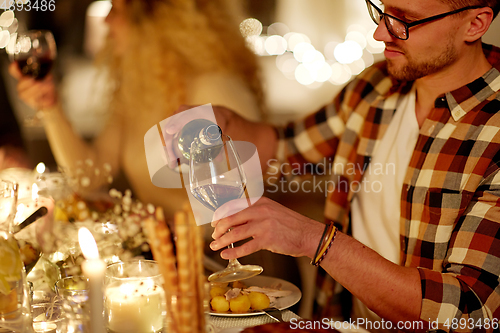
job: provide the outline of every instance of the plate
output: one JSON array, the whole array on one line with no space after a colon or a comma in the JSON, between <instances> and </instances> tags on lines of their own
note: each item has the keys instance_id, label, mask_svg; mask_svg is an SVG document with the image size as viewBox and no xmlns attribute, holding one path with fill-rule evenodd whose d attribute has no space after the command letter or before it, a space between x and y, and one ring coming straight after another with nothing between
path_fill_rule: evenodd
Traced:
<instances>
[{"instance_id":1,"label":"plate","mask_svg":"<svg viewBox=\"0 0 500 333\"><path fill-rule=\"evenodd\" d=\"M275 307L281 310L286 309L296 304L301 298L302 294L299 288L293 284L289 282L282 279L272 277L264 276L257 276L244 280L244 282L248 287L252 286L263 287L269 287L274 285L281 284L281 290L289 290L293 292L289 295L284 297L277 298L276 301ZM263 311L250 312L246 313L219 313L211 311L209 313L214 316L233 317L240 317L260 315L265 314Z\"/></svg>"}]
</instances>

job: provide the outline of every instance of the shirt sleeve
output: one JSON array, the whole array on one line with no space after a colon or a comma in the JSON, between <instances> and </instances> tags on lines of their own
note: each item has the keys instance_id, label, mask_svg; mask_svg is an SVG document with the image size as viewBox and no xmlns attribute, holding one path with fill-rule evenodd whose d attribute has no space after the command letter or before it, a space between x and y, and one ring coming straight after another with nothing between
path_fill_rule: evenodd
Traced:
<instances>
[{"instance_id":1,"label":"shirt sleeve","mask_svg":"<svg viewBox=\"0 0 500 333\"><path fill-rule=\"evenodd\" d=\"M345 88L331 103L324 106L315 112L300 120L288 123L286 126L277 128L279 134L279 138L277 154L277 159L280 164L286 163L287 167L282 170L293 169L293 175L312 173L311 171L319 170L315 166L321 162L332 158L336 153L341 137L345 130L347 118L347 110L342 102L347 88Z\"/></svg>"},{"instance_id":2,"label":"shirt sleeve","mask_svg":"<svg viewBox=\"0 0 500 333\"><path fill-rule=\"evenodd\" d=\"M464 213L453 230L442 272L423 268L419 268L421 280L422 296L421 320L426 321L435 326L434 329L465 332L477 330L487 332L499 329L500 307L500 289L499 285L500 267L500 174L496 163L492 166L497 169L481 183Z\"/></svg>"}]
</instances>

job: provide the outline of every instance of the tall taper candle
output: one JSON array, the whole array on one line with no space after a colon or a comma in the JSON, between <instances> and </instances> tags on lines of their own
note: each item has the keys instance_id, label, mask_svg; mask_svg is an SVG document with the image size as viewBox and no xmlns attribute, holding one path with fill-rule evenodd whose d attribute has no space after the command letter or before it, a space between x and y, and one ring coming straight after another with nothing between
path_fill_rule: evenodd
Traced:
<instances>
[{"instance_id":1,"label":"tall taper candle","mask_svg":"<svg viewBox=\"0 0 500 333\"><path fill-rule=\"evenodd\" d=\"M91 333L105 333L103 313L103 285L106 266L105 262L99 258L98 248L94 238L91 233L87 228L80 228L78 234L80 247L86 260L82 265L82 270L85 276L89 277L89 294L91 310Z\"/></svg>"}]
</instances>

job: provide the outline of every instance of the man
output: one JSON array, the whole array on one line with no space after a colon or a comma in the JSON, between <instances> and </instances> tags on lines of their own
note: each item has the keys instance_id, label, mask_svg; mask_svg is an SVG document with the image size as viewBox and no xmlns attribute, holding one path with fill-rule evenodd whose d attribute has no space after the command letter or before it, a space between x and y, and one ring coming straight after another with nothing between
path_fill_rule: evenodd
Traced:
<instances>
[{"instance_id":1,"label":"man","mask_svg":"<svg viewBox=\"0 0 500 333\"><path fill-rule=\"evenodd\" d=\"M384 0L382 9L366 0L371 16L378 25L373 37L385 43L386 61L372 66L350 83L333 102L312 115L281 130L281 138L271 126L246 122L222 107L216 110L217 121L226 133L240 140L252 141L257 145L261 159L266 161L274 157L289 163L318 163L325 158L333 158L331 174L337 181L328 196L325 211L325 219L336 223L342 231L324 230L324 226L265 198L239 213L227 216L241 204L237 199L228 203L215 212L212 250L221 250L233 242L249 239L244 245L222 251L221 256L226 259L244 256L262 249L294 256L308 256L321 263L323 269L352 293L360 302L397 328L404 322L421 321L425 326L405 329L480 330L490 331L497 328L500 315L500 119L500 49L481 44L481 38L500 9L499 0L430 0L410 1ZM382 183L382 189L376 193L363 187L363 181ZM373 170L377 165L394 166L393 171L380 174ZM344 234L352 229L354 238ZM363 307L355 301L360 315Z\"/></svg>"}]
</instances>

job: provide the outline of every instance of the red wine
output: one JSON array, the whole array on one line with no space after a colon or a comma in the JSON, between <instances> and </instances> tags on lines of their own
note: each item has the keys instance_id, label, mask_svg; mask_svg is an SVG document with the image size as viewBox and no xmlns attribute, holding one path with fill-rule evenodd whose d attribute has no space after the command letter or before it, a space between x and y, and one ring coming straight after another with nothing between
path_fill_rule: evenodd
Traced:
<instances>
[{"instance_id":1,"label":"red wine","mask_svg":"<svg viewBox=\"0 0 500 333\"><path fill-rule=\"evenodd\" d=\"M32 77L36 80L40 80L44 78L50 71L53 64L53 60L47 57L43 57L39 58L33 56L25 59L20 59L16 60L17 63L23 75L27 75Z\"/></svg>"},{"instance_id":2,"label":"red wine","mask_svg":"<svg viewBox=\"0 0 500 333\"><path fill-rule=\"evenodd\" d=\"M240 198L244 191L244 186L235 186L216 184L209 184L197 187L192 190L193 195L205 206L210 209L214 211L220 207L224 204L232 200Z\"/></svg>"}]
</instances>

